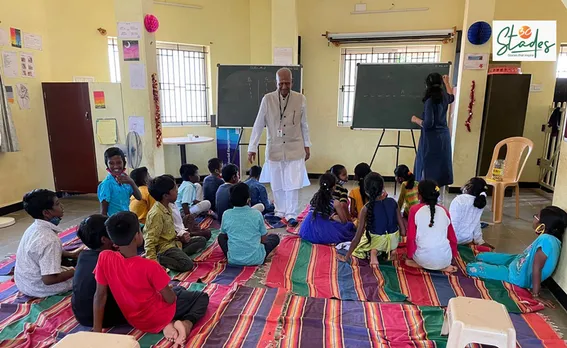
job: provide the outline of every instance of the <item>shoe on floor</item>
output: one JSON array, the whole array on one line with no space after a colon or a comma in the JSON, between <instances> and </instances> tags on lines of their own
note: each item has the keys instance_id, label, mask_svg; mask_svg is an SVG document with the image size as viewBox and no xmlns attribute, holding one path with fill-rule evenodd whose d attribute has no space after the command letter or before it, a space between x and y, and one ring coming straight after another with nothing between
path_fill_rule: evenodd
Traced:
<instances>
[{"instance_id":1,"label":"shoe on floor","mask_svg":"<svg viewBox=\"0 0 567 348\"><path fill-rule=\"evenodd\" d=\"M299 224L297 220L293 218L292 218L288 220L287 221L287 225L290 227L295 227Z\"/></svg>"}]
</instances>

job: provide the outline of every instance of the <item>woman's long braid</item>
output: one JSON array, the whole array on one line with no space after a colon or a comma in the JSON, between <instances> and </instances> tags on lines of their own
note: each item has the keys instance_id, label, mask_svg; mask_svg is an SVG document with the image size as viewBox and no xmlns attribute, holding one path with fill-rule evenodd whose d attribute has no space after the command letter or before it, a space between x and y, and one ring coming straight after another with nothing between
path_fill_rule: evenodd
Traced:
<instances>
[{"instance_id":1,"label":"woman's long braid","mask_svg":"<svg viewBox=\"0 0 567 348\"><path fill-rule=\"evenodd\" d=\"M367 211L366 216L366 222L365 235L367 239L367 244L371 243L371 234L374 230L374 208L377 198L381 196L384 189L384 182L382 177L377 173L369 173L365 178L364 183L365 191L368 196L369 200L366 206Z\"/></svg>"},{"instance_id":2,"label":"woman's long braid","mask_svg":"<svg viewBox=\"0 0 567 348\"><path fill-rule=\"evenodd\" d=\"M439 189L434 181L426 180L419 182L418 191L422 199L422 203L427 204L430 209L430 217L431 215L429 227L433 227L434 223L434 219L436 206L438 202L439 194L440 196Z\"/></svg>"},{"instance_id":3,"label":"woman's long braid","mask_svg":"<svg viewBox=\"0 0 567 348\"><path fill-rule=\"evenodd\" d=\"M364 185L364 180L367 175L371 173L371 169L369 165L366 163L360 163L355 167L354 172L356 177L357 177L360 190L360 194L364 205L368 202L368 197L365 190ZM360 207L356 207L359 211L363 208Z\"/></svg>"},{"instance_id":4,"label":"woman's long braid","mask_svg":"<svg viewBox=\"0 0 567 348\"><path fill-rule=\"evenodd\" d=\"M316 217L317 213L320 213L324 217L330 217L332 214L331 202L333 198L332 197L332 188L335 186L336 182L334 175L327 173L321 176L319 182L320 186L318 190L313 197L310 203L313 208L313 217Z\"/></svg>"}]
</instances>

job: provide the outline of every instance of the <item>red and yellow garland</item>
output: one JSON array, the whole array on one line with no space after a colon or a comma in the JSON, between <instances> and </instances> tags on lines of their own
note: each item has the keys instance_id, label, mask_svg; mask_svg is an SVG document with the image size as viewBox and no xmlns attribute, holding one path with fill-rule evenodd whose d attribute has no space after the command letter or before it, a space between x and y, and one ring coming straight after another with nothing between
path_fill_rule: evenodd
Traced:
<instances>
[{"instance_id":1,"label":"red and yellow garland","mask_svg":"<svg viewBox=\"0 0 567 348\"><path fill-rule=\"evenodd\" d=\"M159 86L156 72L151 75L152 81L153 97L155 109L156 139L156 144L158 148L162 145L162 134L161 115L160 111L159 92Z\"/></svg>"},{"instance_id":2,"label":"red and yellow garland","mask_svg":"<svg viewBox=\"0 0 567 348\"><path fill-rule=\"evenodd\" d=\"M475 88L476 84L474 80L473 80L471 84L470 99L468 107L468 117L465 123L466 129L467 127L468 132L471 132L471 122L473 115L473 108L475 101Z\"/></svg>"}]
</instances>

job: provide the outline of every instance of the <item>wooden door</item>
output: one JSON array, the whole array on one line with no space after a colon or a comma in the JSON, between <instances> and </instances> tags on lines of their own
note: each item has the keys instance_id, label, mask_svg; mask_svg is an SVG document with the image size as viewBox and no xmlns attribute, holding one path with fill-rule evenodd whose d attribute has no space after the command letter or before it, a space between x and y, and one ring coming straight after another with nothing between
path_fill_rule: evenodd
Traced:
<instances>
[{"instance_id":1,"label":"wooden door","mask_svg":"<svg viewBox=\"0 0 567 348\"><path fill-rule=\"evenodd\" d=\"M98 182L94 142L94 138L89 97L88 83L42 83L51 157L56 191L84 193L96 193Z\"/></svg>"}]
</instances>

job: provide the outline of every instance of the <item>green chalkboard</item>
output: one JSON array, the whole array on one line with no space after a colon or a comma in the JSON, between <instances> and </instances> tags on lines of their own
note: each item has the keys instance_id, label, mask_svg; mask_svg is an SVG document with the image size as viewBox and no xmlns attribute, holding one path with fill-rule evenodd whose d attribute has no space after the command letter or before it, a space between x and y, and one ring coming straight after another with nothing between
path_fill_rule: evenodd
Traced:
<instances>
[{"instance_id":1,"label":"green chalkboard","mask_svg":"<svg viewBox=\"0 0 567 348\"><path fill-rule=\"evenodd\" d=\"M450 63L425 63L421 64L358 64L357 73L352 129L386 129L407 130L418 127L410 122L412 114L421 117L423 110L423 104L422 100L425 90L425 79L430 73L437 72L443 75L449 75Z\"/></svg>"},{"instance_id":2,"label":"green chalkboard","mask_svg":"<svg viewBox=\"0 0 567 348\"><path fill-rule=\"evenodd\" d=\"M218 87L217 110L217 127L253 127L259 108L262 99L265 94L272 92L276 90L276 72L284 66L268 65L218 65ZM293 81L292 91L301 92L301 79L302 75L301 66L287 66L292 71Z\"/></svg>"}]
</instances>

